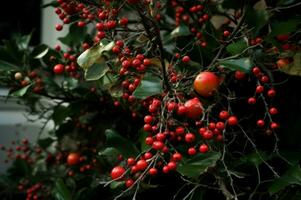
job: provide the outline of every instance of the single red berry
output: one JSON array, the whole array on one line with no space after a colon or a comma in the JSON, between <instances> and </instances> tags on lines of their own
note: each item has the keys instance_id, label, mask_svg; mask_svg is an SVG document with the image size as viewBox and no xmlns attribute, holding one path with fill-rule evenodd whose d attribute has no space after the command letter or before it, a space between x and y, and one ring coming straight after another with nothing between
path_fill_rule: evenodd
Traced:
<instances>
[{"instance_id":1,"label":"single red berry","mask_svg":"<svg viewBox=\"0 0 301 200\"><path fill-rule=\"evenodd\" d=\"M86 23L83 21L79 21L77 24L78 27L82 27L86 26Z\"/></svg>"},{"instance_id":2,"label":"single red berry","mask_svg":"<svg viewBox=\"0 0 301 200\"><path fill-rule=\"evenodd\" d=\"M270 97L274 97L276 95L276 91L274 89L270 89L269 91L268 89L267 95Z\"/></svg>"},{"instance_id":3,"label":"single red berry","mask_svg":"<svg viewBox=\"0 0 301 200\"><path fill-rule=\"evenodd\" d=\"M167 165L170 170L174 170L178 167L177 166L176 162L172 161L170 161Z\"/></svg>"},{"instance_id":4,"label":"single red berry","mask_svg":"<svg viewBox=\"0 0 301 200\"><path fill-rule=\"evenodd\" d=\"M262 72L261 71L259 67L254 67L252 70L252 71L254 75L258 75Z\"/></svg>"},{"instance_id":5,"label":"single red berry","mask_svg":"<svg viewBox=\"0 0 301 200\"><path fill-rule=\"evenodd\" d=\"M153 176L157 174L158 172L159 171L155 168L150 168L149 170L149 174Z\"/></svg>"},{"instance_id":6,"label":"single red berry","mask_svg":"<svg viewBox=\"0 0 301 200\"><path fill-rule=\"evenodd\" d=\"M134 183L133 179L129 179L127 180L126 180L125 184L127 188L131 187Z\"/></svg>"},{"instance_id":7,"label":"single red berry","mask_svg":"<svg viewBox=\"0 0 301 200\"><path fill-rule=\"evenodd\" d=\"M55 27L57 31L61 31L63 29L63 25L59 24L55 24L57 25Z\"/></svg>"},{"instance_id":8,"label":"single red berry","mask_svg":"<svg viewBox=\"0 0 301 200\"><path fill-rule=\"evenodd\" d=\"M203 144L201 145L200 145L199 149L200 153L204 153L208 152L209 148L208 145L204 144Z\"/></svg>"},{"instance_id":9,"label":"single red berry","mask_svg":"<svg viewBox=\"0 0 301 200\"><path fill-rule=\"evenodd\" d=\"M221 111L219 114L219 118L225 120L227 120L229 117L229 113L226 111Z\"/></svg>"},{"instance_id":10,"label":"single red berry","mask_svg":"<svg viewBox=\"0 0 301 200\"><path fill-rule=\"evenodd\" d=\"M272 122L270 125L271 130L272 129L276 129L280 127L279 126L276 122Z\"/></svg>"},{"instance_id":11,"label":"single red berry","mask_svg":"<svg viewBox=\"0 0 301 200\"><path fill-rule=\"evenodd\" d=\"M149 124L153 121L153 117L150 115L146 115L144 118L144 122L148 124Z\"/></svg>"},{"instance_id":12,"label":"single red berry","mask_svg":"<svg viewBox=\"0 0 301 200\"><path fill-rule=\"evenodd\" d=\"M53 71L55 74L60 74L64 73L65 67L63 64L58 64L54 66Z\"/></svg>"},{"instance_id":13,"label":"single red berry","mask_svg":"<svg viewBox=\"0 0 301 200\"><path fill-rule=\"evenodd\" d=\"M124 174L125 173L125 169L124 168L120 166L117 166L113 168L111 172L111 177L113 180L121 178Z\"/></svg>"},{"instance_id":14,"label":"single red berry","mask_svg":"<svg viewBox=\"0 0 301 200\"><path fill-rule=\"evenodd\" d=\"M146 159L147 160L152 158L153 156L151 152L146 152L144 155L144 159Z\"/></svg>"},{"instance_id":15,"label":"single red berry","mask_svg":"<svg viewBox=\"0 0 301 200\"><path fill-rule=\"evenodd\" d=\"M236 116L230 116L228 119L228 123L230 126L234 126L238 124L238 120Z\"/></svg>"},{"instance_id":16,"label":"single red berry","mask_svg":"<svg viewBox=\"0 0 301 200\"><path fill-rule=\"evenodd\" d=\"M192 147L188 149L188 154L191 155L195 155L196 153L196 149L193 147Z\"/></svg>"},{"instance_id":17,"label":"single red berry","mask_svg":"<svg viewBox=\"0 0 301 200\"><path fill-rule=\"evenodd\" d=\"M195 141L195 135L191 133L187 133L185 136L185 140L187 143L191 143Z\"/></svg>"},{"instance_id":18,"label":"single red berry","mask_svg":"<svg viewBox=\"0 0 301 200\"><path fill-rule=\"evenodd\" d=\"M146 137L145 142L147 145L152 145L153 143L153 138L151 137Z\"/></svg>"},{"instance_id":19,"label":"single red berry","mask_svg":"<svg viewBox=\"0 0 301 200\"><path fill-rule=\"evenodd\" d=\"M216 128L219 130L224 130L225 129L225 125L224 122L217 122L216 124Z\"/></svg>"},{"instance_id":20,"label":"single red berry","mask_svg":"<svg viewBox=\"0 0 301 200\"><path fill-rule=\"evenodd\" d=\"M136 164L136 166L138 170L142 171L146 169L148 165L146 161L144 160L138 160Z\"/></svg>"},{"instance_id":21,"label":"single red berry","mask_svg":"<svg viewBox=\"0 0 301 200\"><path fill-rule=\"evenodd\" d=\"M187 113L187 109L184 105L180 105L179 107L178 105L177 114L180 115L185 115L186 111Z\"/></svg>"},{"instance_id":22,"label":"single red berry","mask_svg":"<svg viewBox=\"0 0 301 200\"><path fill-rule=\"evenodd\" d=\"M246 74L243 72L238 70L236 71L235 72L235 76L236 80L243 80L245 78Z\"/></svg>"},{"instance_id":23,"label":"single red berry","mask_svg":"<svg viewBox=\"0 0 301 200\"><path fill-rule=\"evenodd\" d=\"M131 157L127 159L127 162L128 166L133 166L135 163L135 159L132 157Z\"/></svg>"},{"instance_id":24,"label":"single red berry","mask_svg":"<svg viewBox=\"0 0 301 200\"><path fill-rule=\"evenodd\" d=\"M152 148L156 150L160 150L163 149L164 145L164 143L160 141L154 141L152 145Z\"/></svg>"},{"instance_id":25,"label":"single red berry","mask_svg":"<svg viewBox=\"0 0 301 200\"><path fill-rule=\"evenodd\" d=\"M277 108L273 107L269 109L269 113L272 115L274 115L278 113L278 112Z\"/></svg>"},{"instance_id":26,"label":"single red berry","mask_svg":"<svg viewBox=\"0 0 301 200\"><path fill-rule=\"evenodd\" d=\"M256 98L252 97L251 96L248 100L248 104L253 105L256 103Z\"/></svg>"},{"instance_id":27,"label":"single red berry","mask_svg":"<svg viewBox=\"0 0 301 200\"><path fill-rule=\"evenodd\" d=\"M178 153L174 153L172 156L172 160L176 161L177 162L181 160L182 160L182 155L181 154L177 152Z\"/></svg>"},{"instance_id":28,"label":"single red berry","mask_svg":"<svg viewBox=\"0 0 301 200\"><path fill-rule=\"evenodd\" d=\"M226 30L223 32L224 37L228 37L230 34L230 32Z\"/></svg>"},{"instance_id":29,"label":"single red berry","mask_svg":"<svg viewBox=\"0 0 301 200\"><path fill-rule=\"evenodd\" d=\"M164 166L162 169L163 173L169 173L170 170L168 166Z\"/></svg>"},{"instance_id":30,"label":"single red berry","mask_svg":"<svg viewBox=\"0 0 301 200\"><path fill-rule=\"evenodd\" d=\"M263 92L264 91L264 87L261 85L260 85L256 87L256 93L258 94Z\"/></svg>"},{"instance_id":31,"label":"single red berry","mask_svg":"<svg viewBox=\"0 0 301 200\"><path fill-rule=\"evenodd\" d=\"M187 63L190 61L190 57L189 56L185 56L182 58L182 62Z\"/></svg>"},{"instance_id":32,"label":"single red berry","mask_svg":"<svg viewBox=\"0 0 301 200\"><path fill-rule=\"evenodd\" d=\"M204 139L208 140L213 138L213 132L210 130L206 130L208 131L205 131L202 135Z\"/></svg>"},{"instance_id":33,"label":"single red berry","mask_svg":"<svg viewBox=\"0 0 301 200\"><path fill-rule=\"evenodd\" d=\"M264 127L265 123L265 121L261 119L257 121L257 126L260 127Z\"/></svg>"}]
</instances>

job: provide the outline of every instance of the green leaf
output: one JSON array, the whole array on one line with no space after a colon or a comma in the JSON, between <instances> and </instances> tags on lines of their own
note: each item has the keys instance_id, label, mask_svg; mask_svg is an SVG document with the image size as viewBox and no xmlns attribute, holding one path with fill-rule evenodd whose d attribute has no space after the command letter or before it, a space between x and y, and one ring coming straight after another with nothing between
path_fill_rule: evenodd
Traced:
<instances>
[{"instance_id":1,"label":"green leaf","mask_svg":"<svg viewBox=\"0 0 301 200\"><path fill-rule=\"evenodd\" d=\"M242 52L247 48L248 48L248 45L246 41L242 39L243 40L240 40L234 43L230 44L226 47L227 52L228 52L232 55L236 55L241 53Z\"/></svg>"},{"instance_id":2,"label":"green leaf","mask_svg":"<svg viewBox=\"0 0 301 200\"><path fill-rule=\"evenodd\" d=\"M139 152L136 146L129 140L125 138L120 135L115 131L111 129L107 129L105 132L106 138L106 142L107 146L117 148L115 149L119 150L122 155L127 158L127 157L136 156L140 153Z\"/></svg>"},{"instance_id":3,"label":"green leaf","mask_svg":"<svg viewBox=\"0 0 301 200\"><path fill-rule=\"evenodd\" d=\"M107 147L109 148L105 148L103 151L99 152L99 156L104 158L110 163L116 163L116 159L118 156L119 154L120 156L120 151L118 151L118 149L111 147Z\"/></svg>"},{"instance_id":4,"label":"green leaf","mask_svg":"<svg viewBox=\"0 0 301 200\"><path fill-rule=\"evenodd\" d=\"M55 190L54 188L56 198L60 200L71 200L72 198L71 194L69 190L62 179L58 179L55 184Z\"/></svg>"},{"instance_id":5,"label":"green leaf","mask_svg":"<svg viewBox=\"0 0 301 200\"><path fill-rule=\"evenodd\" d=\"M263 161L264 160L268 160L268 156L265 152L261 151L257 152L254 152L250 154L246 155L241 158L241 162L244 163L251 163L255 165L257 168Z\"/></svg>"},{"instance_id":6,"label":"green leaf","mask_svg":"<svg viewBox=\"0 0 301 200\"><path fill-rule=\"evenodd\" d=\"M78 28L77 23L74 23L70 25L69 30L66 36L58 38L58 40L62 42L64 44L68 46L80 45L85 39L86 34L87 30L87 27L79 27Z\"/></svg>"},{"instance_id":7,"label":"green leaf","mask_svg":"<svg viewBox=\"0 0 301 200\"><path fill-rule=\"evenodd\" d=\"M44 149L48 148L55 140L53 138L47 137L48 138L39 139L37 142L40 147Z\"/></svg>"},{"instance_id":8,"label":"green leaf","mask_svg":"<svg viewBox=\"0 0 301 200\"><path fill-rule=\"evenodd\" d=\"M30 39L31 41L32 33L29 33L31 34L21 36L17 36L15 39L16 43L17 44L19 49L27 49L29 45Z\"/></svg>"},{"instance_id":9,"label":"green leaf","mask_svg":"<svg viewBox=\"0 0 301 200\"><path fill-rule=\"evenodd\" d=\"M133 96L138 99L144 99L150 96L151 96L163 93L163 89L162 80L158 77L151 75L153 74L148 73L147 72L141 81L141 82L134 92L133 91Z\"/></svg>"},{"instance_id":10,"label":"green leaf","mask_svg":"<svg viewBox=\"0 0 301 200\"><path fill-rule=\"evenodd\" d=\"M102 63L96 63L89 67L85 72L85 79L88 81L93 81L97 80L101 78L109 71L109 67L108 66L105 62L105 61Z\"/></svg>"},{"instance_id":11,"label":"green leaf","mask_svg":"<svg viewBox=\"0 0 301 200\"><path fill-rule=\"evenodd\" d=\"M297 27L300 22L297 20L292 19L292 20L283 21L272 24L271 33L270 32L269 37L272 37L283 34L288 34L297 30Z\"/></svg>"},{"instance_id":12,"label":"green leaf","mask_svg":"<svg viewBox=\"0 0 301 200\"><path fill-rule=\"evenodd\" d=\"M301 186L301 170L300 166L293 166L283 175L279 178L275 180L269 188L268 190L269 190L270 195L276 194L277 193L281 190L290 185L297 185Z\"/></svg>"},{"instance_id":13,"label":"green leaf","mask_svg":"<svg viewBox=\"0 0 301 200\"><path fill-rule=\"evenodd\" d=\"M141 146L141 152L144 152L150 148L149 145L146 144L145 141L146 138L149 134L142 129L139 131L139 142Z\"/></svg>"},{"instance_id":14,"label":"green leaf","mask_svg":"<svg viewBox=\"0 0 301 200\"><path fill-rule=\"evenodd\" d=\"M10 96L19 97L21 97L25 95L27 91L32 85L33 84L30 84L26 86L10 94Z\"/></svg>"},{"instance_id":15,"label":"green leaf","mask_svg":"<svg viewBox=\"0 0 301 200\"><path fill-rule=\"evenodd\" d=\"M262 9L258 10L252 9L254 8L249 8L246 13L246 21L250 29L257 35L260 30L268 23L269 19L269 14L267 11L267 10Z\"/></svg>"},{"instance_id":16,"label":"green leaf","mask_svg":"<svg viewBox=\"0 0 301 200\"><path fill-rule=\"evenodd\" d=\"M247 58L232 59L221 61L219 63L221 66L229 69L233 71L240 70L238 71L246 72L246 73L250 72L251 68L252 68L252 64L250 58L245 57Z\"/></svg>"},{"instance_id":17,"label":"green leaf","mask_svg":"<svg viewBox=\"0 0 301 200\"><path fill-rule=\"evenodd\" d=\"M193 158L185 160L183 160L180 164L177 169L179 173L180 173L184 176L186 176L192 178L196 178L200 175L204 173L210 167L211 167L215 166L217 161L220 159L221 155L219 152L209 152L207 153L198 155Z\"/></svg>"},{"instance_id":18,"label":"green leaf","mask_svg":"<svg viewBox=\"0 0 301 200\"><path fill-rule=\"evenodd\" d=\"M0 60L0 72L3 71L15 71L19 69L19 67L13 64L7 62L3 60Z\"/></svg>"},{"instance_id":19,"label":"green leaf","mask_svg":"<svg viewBox=\"0 0 301 200\"><path fill-rule=\"evenodd\" d=\"M287 74L297 76L301 76L301 51L297 52L293 57L293 62L292 62L289 64L281 68L279 68L279 70Z\"/></svg>"},{"instance_id":20,"label":"green leaf","mask_svg":"<svg viewBox=\"0 0 301 200\"><path fill-rule=\"evenodd\" d=\"M172 38L174 38L182 36L187 36L191 34L190 29L189 31L189 27L184 24L180 24L179 26L172 31L170 35L171 35Z\"/></svg>"},{"instance_id":21,"label":"green leaf","mask_svg":"<svg viewBox=\"0 0 301 200\"><path fill-rule=\"evenodd\" d=\"M48 52L49 51L49 47L47 45L43 44L38 46L32 51L34 52L30 53L32 54L30 55L36 59L40 59L44 57Z\"/></svg>"},{"instance_id":22,"label":"green leaf","mask_svg":"<svg viewBox=\"0 0 301 200\"><path fill-rule=\"evenodd\" d=\"M65 119L69 116L70 112L70 108L66 106L63 106L59 105L61 106L56 106L53 111L52 118L55 124L55 125L59 125L63 123Z\"/></svg>"},{"instance_id":23,"label":"green leaf","mask_svg":"<svg viewBox=\"0 0 301 200\"><path fill-rule=\"evenodd\" d=\"M107 44L104 44L101 42L98 44L85 51L78 57L77 62L79 65L81 67L86 70L87 69L93 65L95 63L103 63L104 61L103 53L112 49L114 45L114 43L113 41Z\"/></svg>"}]
</instances>

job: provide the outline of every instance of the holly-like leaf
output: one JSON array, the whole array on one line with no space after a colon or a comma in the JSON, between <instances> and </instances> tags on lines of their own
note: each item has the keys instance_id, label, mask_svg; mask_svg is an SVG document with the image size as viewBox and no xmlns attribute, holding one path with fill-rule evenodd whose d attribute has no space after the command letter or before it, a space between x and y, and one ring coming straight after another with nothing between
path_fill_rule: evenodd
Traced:
<instances>
[{"instance_id":1,"label":"holly-like leaf","mask_svg":"<svg viewBox=\"0 0 301 200\"><path fill-rule=\"evenodd\" d=\"M0 60L0 72L3 71L15 71L19 69L19 67L15 65L10 63L3 60Z\"/></svg>"},{"instance_id":2,"label":"holly-like leaf","mask_svg":"<svg viewBox=\"0 0 301 200\"><path fill-rule=\"evenodd\" d=\"M72 23L74 24L71 24L67 35L63 37L58 38L59 41L68 46L72 46L81 44L85 39L86 34L87 30L87 27L79 27L78 28L77 23Z\"/></svg>"},{"instance_id":3,"label":"holly-like leaf","mask_svg":"<svg viewBox=\"0 0 301 200\"><path fill-rule=\"evenodd\" d=\"M111 129L107 129L105 132L106 138L106 142L107 146L116 148L124 157L129 157L138 155L139 152L136 146L129 140L125 138L120 135L115 131Z\"/></svg>"},{"instance_id":4,"label":"holly-like leaf","mask_svg":"<svg viewBox=\"0 0 301 200\"><path fill-rule=\"evenodd\" d=\"M257 167L262 163L267 160L268 160L268 156L265 152L261 151L257 152L256 152L243 156L241 160L242 163L251 163L255 165Z\"/></svg>"},{"instance_id":5,"label":"holly-like leaf","mask_svg":"<svg viewBox=\"0 0 301 200\"><path fill-rule=\"evenodd\" d=\"M244 72L249 73L252 67L252 63L249 57L246 58L232 59L221 61L218 63L222 66L220 67L224 67L234 71L238 70Z\"/></svg>"},{"instance_id":6,"label":"holly-like leaf","mask_svg":"<svg viewBox=\"0 0 301 200\"><path fill-rule=\"evenodd\" d=\"M191 159L183 160L179 165L177 169L178 172L185 176L192 178L196 178L200 175L204 173L210 167L211 167L215 166L217 161L220 159L221 155L219 152L207 152L209 153L201 154L200 154Z\"/></svg>"},{"instance_id":7,"label":"holly-like leaf","mask_svg":"<svg viewBox=\"0 0 301 200\"><path fill-rule=\"evenodd\" d=\"M95 63L91 66L85 71L85 79L88 81L93 81L97 80L101 78L109 71L109 67L108 66L105 62L105 61L101 63Z\"/></svg>"},{"instance_id":8,"label":"holly-like leaf","mask_svg":"<svg viewBox=\"0 0 301 200\"><path fill-rule=\"evenodd\" d=\"M33 52L31 54L32 57L36 59L40 59L44 57L48 52L49 51L49 47L47 45L43 44L38 46L33 50Z\"/></svg>"},{"instance_id":9,"label":"holly-like leaf","mask_svg":"<svg viewBox=\"0 0 301 200\"><path fill-rule=\"evenodd\" d=\"M52 118L55 124L55 125L59 125L63 123L66 118L67 118L70 113L70 107L62 106L58 106L56 107L55 107L53 111Z\"/></svg>"},{"instance_id":10,"label":"holly-like leaf","mask_svg":"<svg viewBox=\"0 0 301 200\"><path fill-rule=\"evenodd\" d=\"M153 75L149 73L146 73L138 87L136 89L133 94L134 97L138 99L144 99L150 96L151 96L163 93L163 88L162 81L160 78Z\"/></svg>"},{"instance_id":11,"label":"holly-like leaf","mask_svg":"<svg viewBox=\"0 0 301 200\"><path fill-rule=\"evenodd\" d=\"M268 189L270 194L271 195L275 194L286 187L290 185L297 185L301 186L301 169L299 165L291 167L284 175L283 174L280 178L276 179Z\"/></svg>"},{"instance_id":12,"label":"holly-like leaf","mask_svg":"<svg viewBox=\"0 0 301 200\"><path fill-rule=\"evenodd\" d=\"M283 67L279 68L279 70L290 75L301 76L301 51L295 54L293 58L293 62Z\"/></svg>"},{"instance_id":13,"label":"holly-like leaf","mask_svg":"<svg viewBox=\"0 0 301 200\"><path fill-rule=\"evenodd\" d=\"M230 44L226 47L227 52L228 52L232 55L236 55L241 53L242 52L247 48L248 48L248 45L246 41L242 39L243 40L240 40L234 43Z\"/></svg>"},{"instance_id":14,"label":"holly-like leaf","mask_svg":"<svg viewBox=\"0 0 301 200\"><path fill-rule=\"evenodd\" d=\"M269 33L269 37L272 37L283 34L288 34L297 30L297 27L300 22L300 21L292 19L292 20L283 21L272 24L272 30L270 34Z\"/></svg>"},{"instance_id":15,"label":"holly-like leaf","mask_svg":"<svg viewBox=\"0 0 301 200\"><path fill-rule=\"evenodd\" d=\"M58 179L55 184L55 190L54 188L55 196L58 200L71 200L72 198L71 192L69 190L62 179Z\"/></svg>"},{"instance_id":16,"label":"holly-like leaf","mask_svg":"<svg viewBox=\"0 0 301 200\"><path fill-rule=\"evenodd\" d=\"M184 24L180 24L179 26L172 31L170 35L171 35L172 39L173 38L184 36L187 36L191 34L190 29L189 31L189 27Z\"/></svg>"},{"instance_id":17,"label":"holly-like leaf","mask_svg":"<svg viewBox=\"0 0 301 200\"><path fill-rule=\"evenodd\" d=\"M45 149L49 147L55 140L53 138L47 137L48 138L39 139L37 142L41 148Z\"/></svg>"},{"instance_id":18,"label":"holly-like leaf","mask_svg":"<svg viewBox=\"0 0 301 200\"><path fill-rule=\"evenodd\" d=\"M105 44L102 42L100 42L100 43L90 48L85 51L78 57L77 62L81 68L82 67L85 70L92 66L95 63L103 63L104 59L102 56L103 54L103 52L108 51L112 49L114 45L114 42L111 42L107 44Z\"/></svg>"},{"instance_id":19,"label":"holly-like leaf","mask_svg":"<svg viewBox=\"0 0 301 200\"><path fill-rule=\"evenodd\" d=\"M263 9L258 10L252 9L254 8L249 8L246 13L246 21L250 29L257 35L257 34L261 29L262 28L268 23L269 19L269 15L268 11Z\"/></svg>"},{"instance_id":20,"label":"holly-like leaf","mask_svg":"<svg viewBox=\"0 0 301 200\"><path fill-rule=\"evenodd\" d=\"M32 85L33 84L30 84L26 86L10 94L10 96L19 97L21 97L25 95L28 90Z\"/></svg>"}]
</instances>

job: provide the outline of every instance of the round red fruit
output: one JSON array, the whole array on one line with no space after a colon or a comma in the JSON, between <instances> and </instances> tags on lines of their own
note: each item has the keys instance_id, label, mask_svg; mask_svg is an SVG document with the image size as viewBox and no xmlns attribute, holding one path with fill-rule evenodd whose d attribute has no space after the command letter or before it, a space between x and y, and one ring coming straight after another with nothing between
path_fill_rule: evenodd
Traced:
<instances>
[{"instance_id":1,"label":"round red fruit","mask_svg":"<svg viewBox=\"0 0 301 200\"><path fill-rule=\"evenodd\" d=\"M64 68L65 68L63 64L58 64L54 66L53 71L55 74L62 74L64 72Z\"/></svg>"},{"instance_id":2,"label":"round red fruit","mask_svg":"<svg viewBox=\"0 0 301 200\"><path fill-rule=\"evenodd\" d=\"M188 154L191 155L195 155L196 153L196 149L193 147L192 147L188 149Z\"/></svg>"},{"instance_id":3,"label":"round red fruit","mask_svg":"<svg viewBox=\"0 0 301 200\"><path fill-rule=\"evenodd\" d=\"M261 119L257 121L257 126L260 127L264 127L265 123L265 121Z\"/></svg>"},{"instance_id":4,"label":"round red fruit","mask_svg":"<svg viewBox=\"0 0 301 200\"><path fill-rule=\"evenodd\" d=\"M195 135L191 133L187 133L185 136L185 140L187 143L191 143L195 141Z\"/></svg>"},{"instance_id":5,"label":"round red fruit","mask_svg":"<svg viewBox=\"0 0 301 200\"><path fill-rule=\"evenodd\" d=\"M195 78L194 83L194 88L196 92L200 95L204 97L208 97L212 96L217 89L220 83L220 80L218 76L217 76L212 72L202 72Z\"/></svg>"},{"instance_id":6,"label":"round red fruit","mask_svg":"<svg viewBox=\"0 0 301 200\"><path fill-rule=\"evenodd\" d=\"M137 160L136 166L138 170L142 171L146 169L148 165L146 161L144 160L139 160L138 162Z\"/></svg>"},{"instance_id":7,"label":"round red fruit","mask_svg":"<svg viewBox=\"0 0 301 200\"><path fill-rule=\"evenodd\" d=\"M198 98L194 98L192 99L191 99L185 102L184 106L186 107L187 111L186 110L186 115L188 118L195 119L201 116L203 112L202 104L201 103Z\"/></svg>"},{"instance_id":8,"label":"round red fruit","mask_svg":"<svg viewBox=\"0 0 301 200\"><path fill-rule=\"evenodd\" d=\"M219 118L225 120L227 120L229 118L229 114L228 111L221 111L219 114Z\"/></svg>"},{"instance_id":9,"label":"round red fruit","mask_svg":"<svg viewBox=\"0 0 301 200\"><path fill-rule=\"evenodd\" d=\"M203 144L201 145L200 145L199 149L200 153L204 153L208 152L209 148L208 145L204 144Z\"/></svg>"},{"instance_id":10,"label":"round red fruit","mask_svg":"<svg viewBox=\"0 0 301 200\"><path fill-rule=\"evenodd\" d=\"M79 161L80 155L77 153L70 153L67 158L67 164L70 165L75 165L79 163Z\"/></svg>"},{"instance_id":11,"label":"round red fruit","mask_svg":"<svg viewBox=\"0 0 301 200\"><path fill-rule=\"evenodd\" d=\"M125 169L124 168L120 166L117 166L113 168L111 172L111 177L113 180L121 178L124 174L125 173Z\"/></svg>"},{"instance_id":12,"label":"round red fruit","mask_svg":"<svg viewBox=\"0 0 301 200\"><path fill-rule=\"evenodd\" d=\"M182 62L187 63L190 61L190 57L189 56L185 56L182 58Z\"/></svg>"},{"instance_id":13,"label":"round red fruit","mask_svg":"<svg viewBox=\"0 0 301 200\"><path fill-rule=\"evenodd\" d=\"M238 124L238 120L236 116L230 116L228 119L228 123L230 126L234 126Z\"/></svg>"},{"instance_id":14,"label":"round red fruit","mask_svg":"<svg viewBox=\"0 0 301 200\"><path fill-rule=\"evenodd\" d=\"M134 183L133 179L129 179L127 180L126 180L125 184L127 188L131 187Z\"/></svg>"}]
</instances>

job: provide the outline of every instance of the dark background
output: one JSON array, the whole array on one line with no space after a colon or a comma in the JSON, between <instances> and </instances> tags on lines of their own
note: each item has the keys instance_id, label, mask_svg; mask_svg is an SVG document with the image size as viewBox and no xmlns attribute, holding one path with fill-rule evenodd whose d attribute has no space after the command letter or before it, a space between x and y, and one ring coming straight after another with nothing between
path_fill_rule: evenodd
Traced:
<instances>
[{"instance_id":1,"label":"dark background","mask_svg":"<svg viewBox=\"0 0 301 200\"><path fill-rule=\"evenodd\" d=\"M42 0L7 0L1 1L0 12L0 40L7 39L11 38L13 34L19 33L22 34L29 34L33 30L33 37L31 43L32 45L36 45L40 43L41 13L41 8Z\"/></svg>"}]
</instances>

